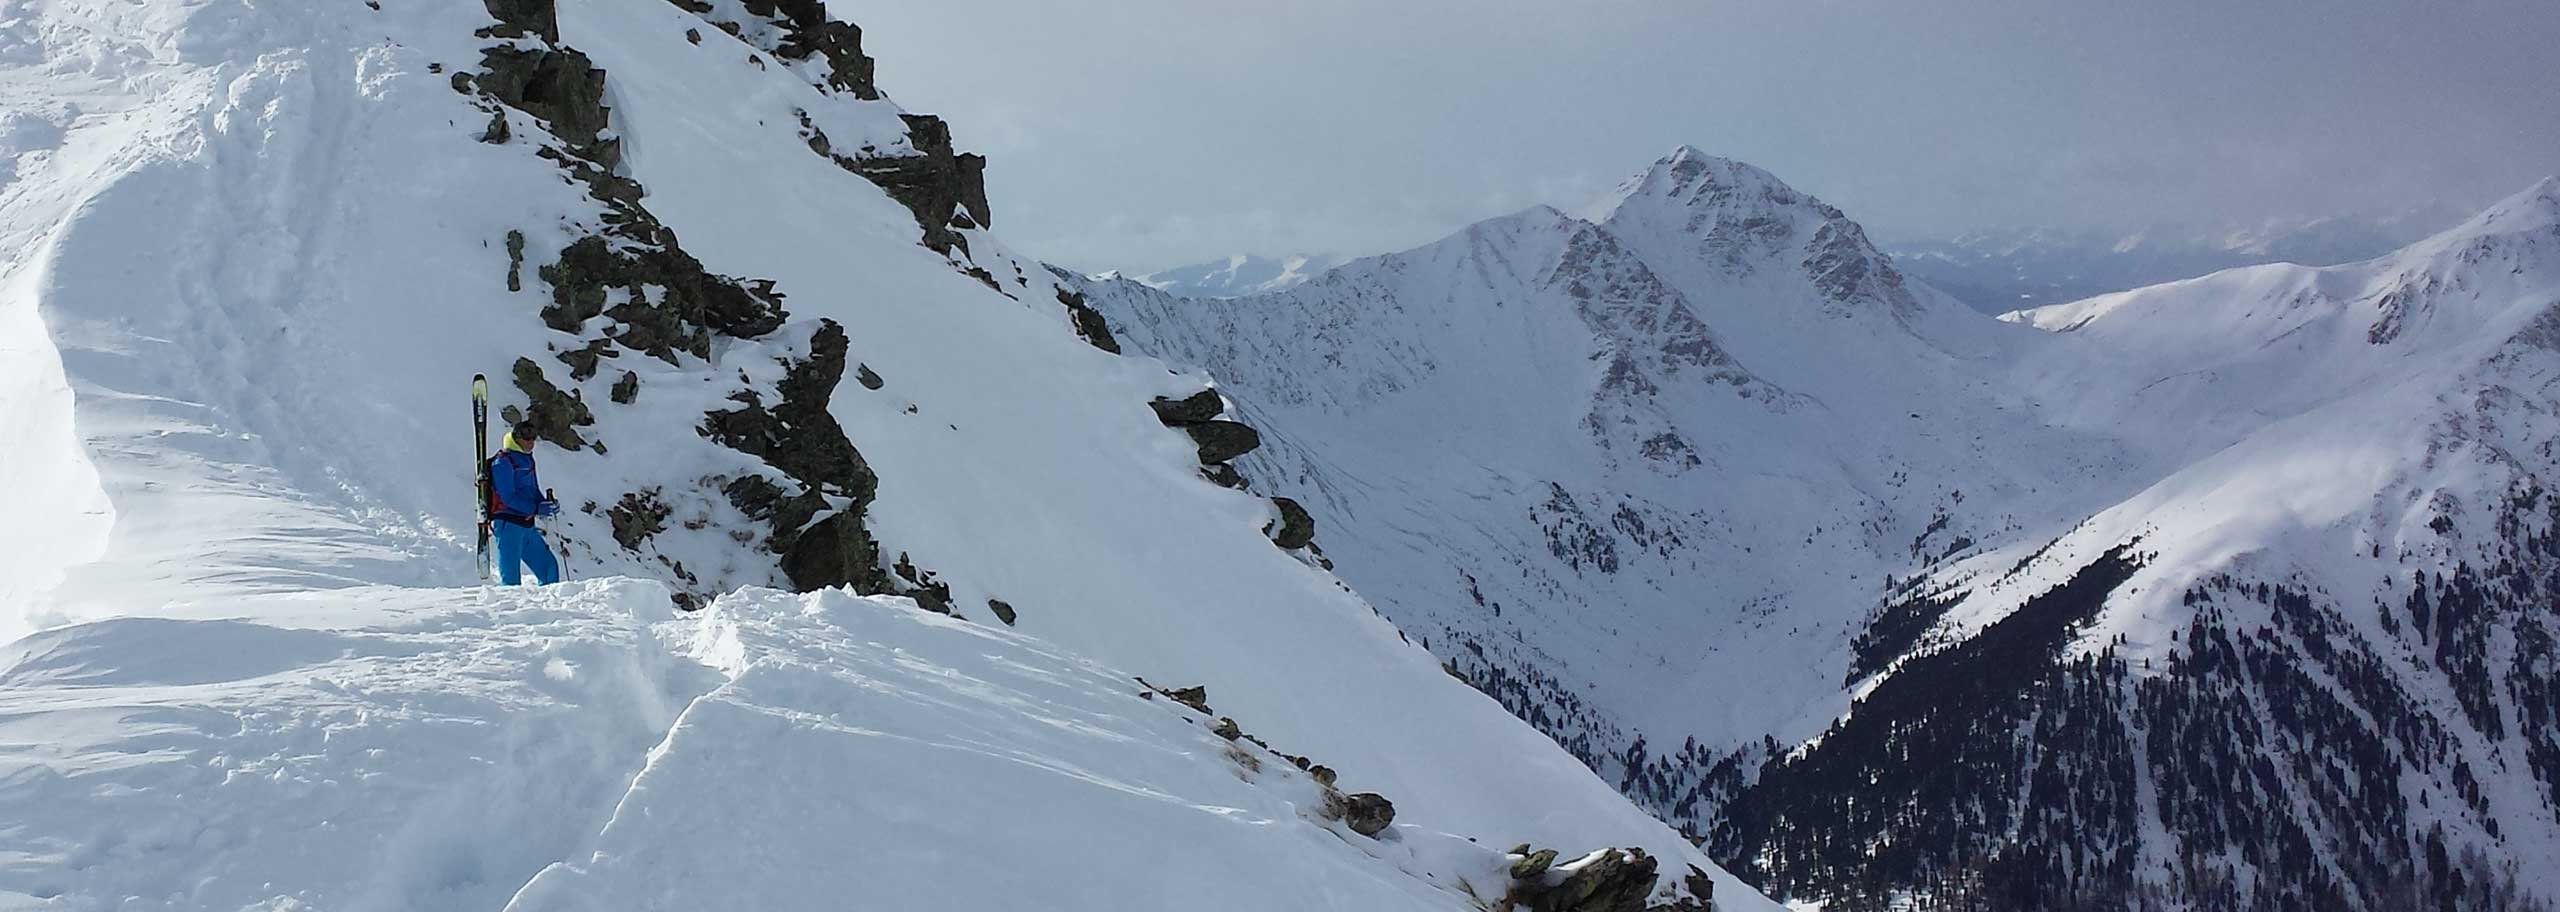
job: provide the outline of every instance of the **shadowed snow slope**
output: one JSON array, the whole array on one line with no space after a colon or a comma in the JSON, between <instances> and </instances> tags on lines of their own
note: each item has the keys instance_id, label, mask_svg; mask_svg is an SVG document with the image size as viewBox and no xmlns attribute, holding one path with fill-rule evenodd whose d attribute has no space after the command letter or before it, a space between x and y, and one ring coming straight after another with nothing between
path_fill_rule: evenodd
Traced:
<instances>
[{"instance_id":1,"label":"shadowed snow slope","mask_svg":"<svg viewBox=\"0 0 2560 912\"><path fill-rule=\"evenodd\" d=\"M982 624L1006 601L1024 634L1170 686L1196 685L1258 737L1333 767L1347 791L1385 793L1409 819L1500 845L1643 848L1661 861L1666 898L1704 857L1541 735L1456 680L1332 576L1267 538L1273 503L1202 479L1197 445L1147 408L1208 381L1086 344L1052 274L1005 251L936 122L878 98L846 30L734 5L601 0L481 3L37 0L0 24L0 83L15 163L0 191L0 477L12 508L0 637L13 645L4 858L20 895L144 896L182 908L323 893L356 907L492 905L555 860L518 903L625 907L686 890L722 891L716 905L831 906L854 875L1020 905L1068 888L1020 867L932 867L1056 856L1086 867L1063 879L1169 893L1120 895L1116 908L1181 908L1213 879L1293 908L1448 904L1466 868L1416 841L1349 849L1324 827L1260 826L1306 795L1191 760L1163 708L1112 696L1136 721L1104 723L1102 701L1028 721L1025 700L1059 686L1101 701L1100 685L952 653L944 666L991 683L965 696L834 627L796 639L783 627L719 677L662 654L637 600L707 601L743 587L841 583L911 593ZM473 372L543 425L542 474L569 507L550 531L573 578L656 578L666 589L615 584L530 602L389 589L469 584L473 519L463 394ZM872 712L954 699L950 730L888 729ZM1218 832L1264 872L1215 878L1190 873ZM379 613L402 605L457 633L441 644ZM62 777L130 769L146 779L69 788ZM462 672L368 680L374 671L459 662ZM739 860L748 855L809 860L789 877ZM798 814L769 838L744 808ZM366 703L376 688L407 688L396 713ZM214 737L245 718L255 751ZM875 760L961 776L938 785ZM546 650L590 671L551 678ZM1091 866L1172 859L1123 877ZM826 894L756 894L769 879ZM1105 859L1122 838L1163 843ZM928 623L958 644L997 641ZM308 838L308 860L267 847ZM280 626L278 611L333 615ZM323 821L364 838L305 833ZM896 859L864 873L845 857Z\"/></svg>"}]
</instances>

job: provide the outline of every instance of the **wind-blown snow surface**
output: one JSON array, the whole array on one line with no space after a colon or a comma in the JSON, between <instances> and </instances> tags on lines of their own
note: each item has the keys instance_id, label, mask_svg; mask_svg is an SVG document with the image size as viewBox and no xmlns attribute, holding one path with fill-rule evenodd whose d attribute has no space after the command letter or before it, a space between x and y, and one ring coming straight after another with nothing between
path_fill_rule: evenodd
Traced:
<instances>
[{"instance_id":1,"label":"wind-blown snow surface","mask_svg":"<svg viewBox=\"0 0 2560 912\"><path fill-rule=\"evenodd\" d=\"M49 631L0 648L0 873L0 907L231 909L535 909L944 907L1468 910L1470 889L1498 896L1510 879L1502 852L1436 831L1417 813L1377 840L1324 817L1317 783L1269 750L1217 738L1204 715L1144 692L1130 676L1060 652L1036 639L921 613L903 600L749 590L680 616L662 586L617 579L495 597L463 590L372 589L242 599L232 620L123 619Z\"/></svg>"},{"instance_id":2,"label":"wind-blown snow surface","mask_svg":"<svg viewBox=\"0 0 2560 912\"><path fill-rule=\"evenodd\" d=\"M2547 183L2394 256L2337 268L2264 266L1989 320L1904 277L1844 216L1752 167L1681 149L1574 216L1543 208L1488 222L1418 250L1353 262L1289 292L1224 301L1182 300L1125 282L1090 282L1091 297L1136 349L1207 367L1276 443L1246 467L1254 481L1312 506L1325 552L1400 624L1660 813L1713 837L1715 850L1779 893L1877 902L1896 896L2004 896L2048 904L2149 902L2212 908L2391 908L2444 895L2472 904L2519 863L2529 890L2557 891L2534 865L2560 853L2555 514L2560 353L2560 184Z\"/></svg>"},{"instance_id":3,"label":"wind-blown snow surface","mask_svg":"<svg viewBox=\"0 0 2560 912\"><path fill-rule=\"evenodd\" d=\"M542 451L544 477L571 507L554 530L573 578L682 575L693 592L780 582L773 558L710 481L772 470L695 432L740 389L766 389L830 319L882 388L837 390L829 408L880 478L870 531L949 585L962 616L989 623L988 599L1008 600L1028 635L1169 686L1205 684L1216 708L1275 745L1334 767L1347 790L1384 792L1411 820L1502 845L1641 847L1661 859L1668 883L1704 857L1532 729L1455 680L1334 578L1271 545L1269 502L1202 481L1191 440L1156 423L1146 402L1202 384L1149 358L1109 356L1077 339L1048 274L977 230L961 263L918 244L916 218L870 182L811 150L804 112L842 149L908 145L895 105L827 93L672 3L562 0L561 38L601 66L613 133L649 207L713 273L775 281L792 318L779 332L661 361L625 350L594 380L567 381L552 353L580 342L543 324L547 264L606 212L540 150L545 125L508 110L515 142L480 142L492 114L451 83L492 42L477 3L42 0L0 23L0 65L15 160L0 202L0 376L11 525L0 635L78 653L101 680L144 686L162 655L215 653L207 678L150 684L150 699L198 707L290 669L328 668L309 688L363 692L380 640L266 632L279 605L348 613L368 603L451 607L466 596L384 589L468 584L471 470L464 460L464 380L486 371L509 405L508 365L527 356L595 410L594 449ZM27 809L67 792L15 792L0 813L31 874L18 889L113 897L195 889L152 872L214 869L253 824L153 830L165 793L27 825ZM162 715L84 710L78 682L29 670L11 677L21 787L128 761ZM648 856L651 822L625 818L594 831L604 860L580 862L568 841L417 876L490 900L536 856L576 863L544 876L542 902L603 901L655 875L615 859ZM941 835L913 852L978 853L1010 819L931 824L892 816L821 819L852 845L882 844L875 828ZM743 676L764 711L824 716L906 696L837 694L776 669ZM632 552L580 500L657 487L673 509L662 532ZM766 758L782 773L861 756L824 732L877 723L841 717ZM301 864L252 889L289 895L375 875ZM729 743L664 759L686 789L717 770L688 764L752 747ZM511 642L534 636L504 607L473 636ZM1432 880L1339 887L1378 900L1448 886ZM353 763L336 735L273 754ZM704 868L706 891L769 875L762 867ZM1322 849L1271 836L1276 871ZM663 720L652 717L610 736L638 752ZM607 386L624 369L639 377L635 403L609 402ZM563 621L562 639L605 637L611 625ZM38 748L77 724L92 748ZM1236 797L1243 819L1278 815L1274 802ZM197 740L176 755L204 764L228 753ZM1091 769L1090 779L1144 782L1145 770ZM825 663L831 654L793 655L777 640L774 663ZM1117 821L1092 819L1086 839L1108 846ZM1020 790L1007 803L1039 807L1064 796ZM679 813L643 787L627 806ZM754 771L715 792L744 804ZM347 751L372 749L364 724L350 723ZM510 267L508 232L525 235L522 269ZM454 700L411 678L420 705ZM853 798L849 781L808 794ZM1752 902L1729 878L1721 902ZM893 775L850 763L836 776ZM96 865L49 873L45 859ZM116 845L158 860L128 865Z\"/></svg>"}]
</instances>

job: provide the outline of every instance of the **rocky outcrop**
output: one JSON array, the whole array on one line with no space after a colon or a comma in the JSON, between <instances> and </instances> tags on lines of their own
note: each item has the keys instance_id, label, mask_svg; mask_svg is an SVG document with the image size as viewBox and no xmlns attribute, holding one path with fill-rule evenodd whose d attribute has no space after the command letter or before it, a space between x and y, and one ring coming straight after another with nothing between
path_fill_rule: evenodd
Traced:
<instances>
[{"instance_id":1,"label":"rocky outcrop","mask_svg":"<svg viewBox=\"0 0 2560 912\"><path fill-rule=\"evenodd\" d=\"M1198 686L1175 689L1159 686L1141 677L1135 680L1144 688L1138 695L1146 699L1163 697L1190 709L1209 724L1214 735L1228 741L1248 743L1285 760L1305 774L1322 790L1323 800L1316 812L1321 819L1343 822L1359 835L1374 837L1392 824L1395 812L1392 803L1383 796L1372 793L1345 794L1336 789L1337 775L1331 767L1315 763L1307 757L1280 751L1261 739L1243 731L1235 719L1215 715L1208 702L1205 688Z\"/></svg>"},{"instance_id":2,"label":"rocky outcrop","mask_svg":"<svg viewBox=\"0 0 2560 912\"><path fill-rule=\"evenodd\" d=\"M1158 397L1149 404L1161 423L1175 427L1197 424L1216 419L1226 409L1223 400L1218 392L1212 389L1202 391L1181 399Z\"/></svg>"},{"instance_id":3,"label":"rocky outcrop","mask_svg":"<svg viewBox=\"0 0 2560 912\"><path fill-rule=\"evenodd\" d=\"M952 594L948 584L939 580L931 571L920 569L907 554L901 553L892 569L896 577L907 584L898 591L916 600L920 608L940 614L954 615Z\"/></svg>"},{"instance_id":4,"label":"rocky outcrop","mask_svg":"<svg viewBox=\"0 0 2560 912\"><path fill-rule=\"evenodd\" d=\"M812 81L821 88L848 93L861 100L880 100L874 79L875 62L862 52L862 31L854 24L833 19L822 0L741 0L739 7L753 20L747 21L721 17L719 8L703 0L670 0L676 6L705 18L718 28L784 61L826 61L822 76Z\"/></svg>"},{"instance_id":5,"label":"rocky outcrop","mask_svg":"<svg viewBox=\"0 0 2560 912\"><path fill-rule=\"evenodd\" d=\"M619 503L607 512L613 535L618 544L628 550L638 550L642 542L662 531L673 510L660 500L661 489L650 488L642 491L625 494Z\"/></svg>"},{"instance_id":6,"label":"rocky outcrop","mask_svg":"<svg viewBox=\"0 0 2560 912\"><path fill-rule=\"evenodd\" d=\"M866 147L853 156L841 153L834 142L803 110L799 115L802 136L812 151L877 185L913 213L924 232L923 244L941 254L969 252L959 230L992 226L992 213L984 188L985 159L980 155L955 153L946 123L933 115L899 114L908 127L911 152L894 155Z\"/></svg>"},{"instance_id":7,"label":"rocky outcrop","mask_svg":"<svg viewBox=\"0 0 2560 912\"><path fill-rule=\"evenodd\" d=\"M1691 866L1686 884L1689 896L1663 905L1646 905L1658 881L1658 862L1641 849L1603 849L1569 861L1561 869L1554 866L1559 853L1552 849L1531 850L1525 844L1511 851L1513 884L1505 898L1506 907L1541 912L1705 912L1712 908L1712 883L1701 870Z\"/></svg>"},{"instance_id":8,"label":"rocky outcrop","mask_svg":"<svg viewBox=\"0 0 2560 912\"><path fill-rule=\"evenodd\" d=\"M1353 831L1364 836L1374 837L1392 825L1395 813L1392 803L1376 793L1359 793L1346 796L1328 791L1327 814L1339 818Z\"/></svg>"},{"instance_id":9,"label":"rocky outcrop","mask_svg":"<svg viewBox=\"0 0 2560 912\"><path fill-rule=\"evenodd\" d=\"M767 548L782 556L782 568L794 586L806 590L849 584L866 594L896 590L880 566L878 547L859 519L876 492L877 478L829 411L829 403L846 370L849 341L842 327L829 319L812 336L807 357L787 364L784 377L776 386L781 401L769 405L754 390L742 390L731 397L740 407L707 414L698 432L723 446L759 457L801 486L796 493L770 481L738 479L724 488L732 503L748 516L768 522ZM823 520L816 519L829 503L840 500L847 504Z\"/></svg>"},{"instance_id":10,"label":"rocky outcrop","mask_svg":"<svg viewBox=\"0 0 2560 912\"><path fill-rule=\"evenodd\" d=\"M1079 335L1096 348L1112 354L1120 354L1121 347L1109 328L1107 321L1099 311L1090 306L1084 295L1062 288L1057 292L1060 303L1068 310L1071 321Z\"/></svg>"},{"instance_id":11,"label":"rocky outcrop","mask_svg":"<svg viewBox=\"0 0 2560 912\"><path fill-rule=\"evenodd\" d=\"M785 320L782 295L767 281L742 281L709 273L700 262L677 246L672 231L634 223L626 227L653 242L636 248L594 235L569 244L554 263L541 267L539 274L553 289L553 301L541 311L545 324L561 332L582 333L588 320L603 315L615 323L603 338L676 364L678 352L708 360L713 335L755 339L779 328Z\"/></svg>"},{"instance_id":12,"label":"rocky outcrop","mask_svg":"<svg viewBox=\"0 0 2560 912\"><path fill-rule=\"evenodd\" d=\"M1279 514L1279 519L1265 530L1281 549L1293 551L1311 546L1315 532L1315 524L1311 515L1296 500L1286 497L1273 497L1272 501Z\"/></svg>"},{"instance_id":13,"label":"rocky outcrop","mask_svg":"<svg viewBox=\"0 0 2560 912\"><path fill-rule=\"evenodd\" d=\"M575 428L594 425L594 417L585 402L574 394L562 391L546 378L540 366L529 358L519 358L512 367L512 379L529 400L529 407L521 414L522 420L533 424L540 440L571 451L583 450L589 443Z\"/></svg>"},{"instance_id":14,"label":"rocky outcrop","mask_svg":"<svg viewBox=\"0 0 2560 912\"><path fill-rule=\"evenodd\" d=\"M781 569L796 589L807 591L838 586L851 586L856 592L873 593L893 590L891 585L878 567L880 548L863 523L862 513L850 506L802 530L781 554Z\"/></svg>"},{"instance_id":15,"label":"rocky outcrop","mask_svg":"<svg viewBox=\"0 0 2560 912\"><path fill-rule=\"evenodd\" d=\"M940 253L967 252L958 230L991 227L993 218L984 183L985 158L955 152L947 124L932 115L900 114L909 131L908 150L841 149L803 111L800 116L801 131L812 151L875 183L914 214L923 232L923 244ZM853 24L835 19L822 0L740 0L733 6L717 6L703 0L669 0L751 46L785 63L824 63L823 67L799 67L820 88L866 102L883 101L875 83L875 62L862 51L862 31Z\"/></svg>"},{"instance_id":16,"label":"rocky outcrop","mask_svg":"<svg viewBox=\"0 0 2560 912\"><path fill-rule=\"evenodd\" d=\"M1259 448L1261 440L1259 432L1250 426L1239 422L1220 420L1213 420L1183 427L1197 445L1199 461L1205 465L1225 463Z\"/></svg>"}]
</instances>

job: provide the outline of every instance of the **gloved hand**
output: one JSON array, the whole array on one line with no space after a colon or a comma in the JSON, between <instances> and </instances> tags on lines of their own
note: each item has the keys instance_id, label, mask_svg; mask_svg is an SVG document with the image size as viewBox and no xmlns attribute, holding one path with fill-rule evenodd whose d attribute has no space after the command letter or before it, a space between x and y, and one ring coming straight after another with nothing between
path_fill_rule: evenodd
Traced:
<instances>
[{"instance_id":1,"label":"gloved hand","mask_svg":"<svg viewBox=\"0 0 2560 912\"><path fill-rule=\"evenodd\" d=\"M537 517L548 518L555 516L560 512L560 504L556 499L546 498L538 506L535 512Z\"/></svg>"}]
</instances>

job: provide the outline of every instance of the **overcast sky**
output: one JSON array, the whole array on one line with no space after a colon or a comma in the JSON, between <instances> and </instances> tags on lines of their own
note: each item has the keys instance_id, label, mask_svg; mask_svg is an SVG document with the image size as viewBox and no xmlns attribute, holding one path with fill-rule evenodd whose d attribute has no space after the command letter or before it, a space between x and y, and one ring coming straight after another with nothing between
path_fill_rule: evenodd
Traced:
<instances>
[{"instance_id":1,"label":"overcast sky","mask_svg":"<svg viewBox=\"0 0 2560 912\"><path fill-rule=\"evenodd\" d=\"M2440 201L2475 208L2560 170L2560 0L2051 0L1711 2L1651 0L837 0L838 13L862 25L884 89L908 109L946 115L963 147L987 153L998 232L1024 251L1074 268L1142 271L1238 253L1379 253L1426 242L1473 221L1541 203L1575 206L1682 143L1762 166L1885 234L2027 224L2095 225L2383 212Z\"/></svg>"}]
</instances>

